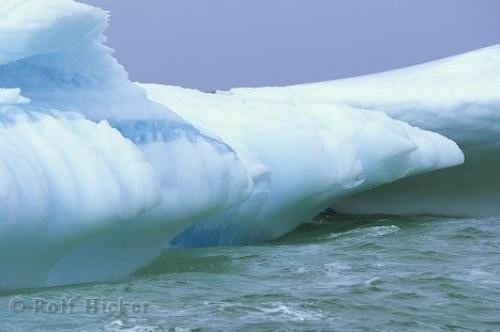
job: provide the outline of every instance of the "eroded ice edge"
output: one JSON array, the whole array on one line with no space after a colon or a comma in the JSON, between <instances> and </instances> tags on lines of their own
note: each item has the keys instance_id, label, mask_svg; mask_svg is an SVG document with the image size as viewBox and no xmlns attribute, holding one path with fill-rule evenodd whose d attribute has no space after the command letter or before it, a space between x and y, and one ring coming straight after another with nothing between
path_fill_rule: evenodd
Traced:
<instances>
[{"instance_id":1,"label":"eroded ice edge","mask_svg":"<svg viewBox=\"0 0 500 332\"><path fill-rule=\"evenodd\" d=\"M9 0L0 2L0 266L0 288L8 289L119 279L154 261L168 244L192 245L255 243L280 236L329 206L348 206L352 195L411 176L461 164L464 155L454 142L443 136L392 119L384 113L366 110L384 107L364 107L364 96L355 97L356 85L349 83L343 92L302 93L316 88L312 85L281 89L234 90L228 93L209 94L173 87L147 86L151 98L167 106L149 100L144 89L130 82L125 71L111 55L112 50L104 46L107 12L68 0ZM348 102L350 96L360 104Z\"/></svg>"}]
</instances>

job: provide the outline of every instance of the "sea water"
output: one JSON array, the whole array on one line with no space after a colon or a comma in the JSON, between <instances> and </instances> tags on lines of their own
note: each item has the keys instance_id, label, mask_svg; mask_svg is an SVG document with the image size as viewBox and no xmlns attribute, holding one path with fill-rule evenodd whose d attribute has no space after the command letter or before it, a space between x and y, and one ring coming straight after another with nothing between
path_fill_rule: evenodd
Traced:
<instances>
[{"instance_id":1,"label":"sea water","mask_svg":"<svg viewBox=\"0 0 500 332\"><path fill-rule=\"evenodd\" d=\"M59 330L94 331L100 330L120 331L293 330L331 330L400 331L405 330L500 331L500 218L460 219L429 217L348 216L323 215L314 223L305 225L283 238L256 246L180 249L168 250L151 265L127 279L117 282L35 289L0 294L0 331L52 331Z\"/></svg>"}]
</instances>

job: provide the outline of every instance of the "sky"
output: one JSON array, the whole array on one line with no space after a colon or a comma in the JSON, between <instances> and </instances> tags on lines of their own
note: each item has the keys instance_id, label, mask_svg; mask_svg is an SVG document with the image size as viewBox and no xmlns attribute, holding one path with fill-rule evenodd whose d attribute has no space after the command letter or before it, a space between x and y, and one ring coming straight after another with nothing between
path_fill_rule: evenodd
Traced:
<instances>
[{"instance_id":1,"label":"sky","mask_svg":"<svg viewBox=\"0 0 500 332\"><path fill-rule=\"evenodd\" d=\"M500 43L500 0L140 0L80 0L86 3L96 5L111 12L108 45L115 49L115 55L134 81L172 84L208 91L228 89L232 87L284 85L328 80L377 72L420 63L491 45Z\"/></svg>"}]
</instances>

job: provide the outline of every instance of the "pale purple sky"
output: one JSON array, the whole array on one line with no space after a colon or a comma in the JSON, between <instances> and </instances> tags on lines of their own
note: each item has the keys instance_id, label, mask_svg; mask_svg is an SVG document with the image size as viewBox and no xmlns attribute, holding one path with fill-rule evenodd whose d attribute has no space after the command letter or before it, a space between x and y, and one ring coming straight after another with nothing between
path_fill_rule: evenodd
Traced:
<instances>
[{"instance_id":1,"label":"pale purple sky","mask_svg":"<svg viewBox=\"0 0 500 332\"><path fill-rule=\"evenodd\" d=\"M109 45L116 50L116 55L135 81L166 83L201 89L207 91L242 86L282 85L332 79L381 71L424 62L494 44L500 43L500 0L141 0L81 0L111 11L111 25L108 31Z\"/></svg>"}]
</instances>

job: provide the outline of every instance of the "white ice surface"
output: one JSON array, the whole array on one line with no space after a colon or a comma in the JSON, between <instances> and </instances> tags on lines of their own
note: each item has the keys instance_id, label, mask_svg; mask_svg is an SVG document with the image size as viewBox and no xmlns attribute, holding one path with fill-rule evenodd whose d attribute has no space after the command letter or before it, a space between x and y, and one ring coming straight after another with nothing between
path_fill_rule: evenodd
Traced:
<instances>
[{"instance_id":1,"label":"white ice surface","mask_svg":"<svg viewBox=\"0 0 500 332\"><path fill-rule=\"evenodd\" d=\"M241 154L250 155L269 168L270 186L268 197L245 218L219 218L232 223L222 225L212 222L197 225L175 240L175 244L186 245L228 244L272 239L313 218L315 214L343 197L406 177L463 163L463 155L454 142L440 135L410 126L403 122L393 120L383 113L367 111L340 104L317 102L307 99L302 102L299 95L292 101L276 98L262 94L256 97L238 93L224 92L213 94L170 86L142 84L151 99L165 105L189 121L214 132Z\"/></svg>"},{"instance_id":2,"label":"white ice surface","mask_svg":"<svg viewBox=\"0 0 500 332\"><path fill-rule=\"evenodd\" d=\"M231 147L212 135L198 130L164 107L148 100L144 91L130 82L126 73L111 55L112 50L102 45L105 40L103 32L107 25L107 14L99 9L67 0L5 0L0 3L0 267L0 288L29 287L115 279L126 275L146 265L159 255L170 239L189 226L221 211L239 204L253 194L254 180Z\"/></svg>"},{"instance_id":3,"label":"white ice surface","mask_svg":"<svg viewBox=\"0 0 500 332\"><path fill-rule=\"evenodd\" d=\"M276 101L335 104L339 103L363 109L382 111L391 117L421 128L437 132L457 142L465 154L466 163L461 166L407 179L351 197L334 205L335 209L342 212L365 213L414 214L429 214L463 216L491 216L500 214L500 177L498 173L500 166L500 44L437 61L383 73L333 81L284 87L249 89L233 89L230 94L248 98L270 98Z\"/></svg>"}]
</instances>

